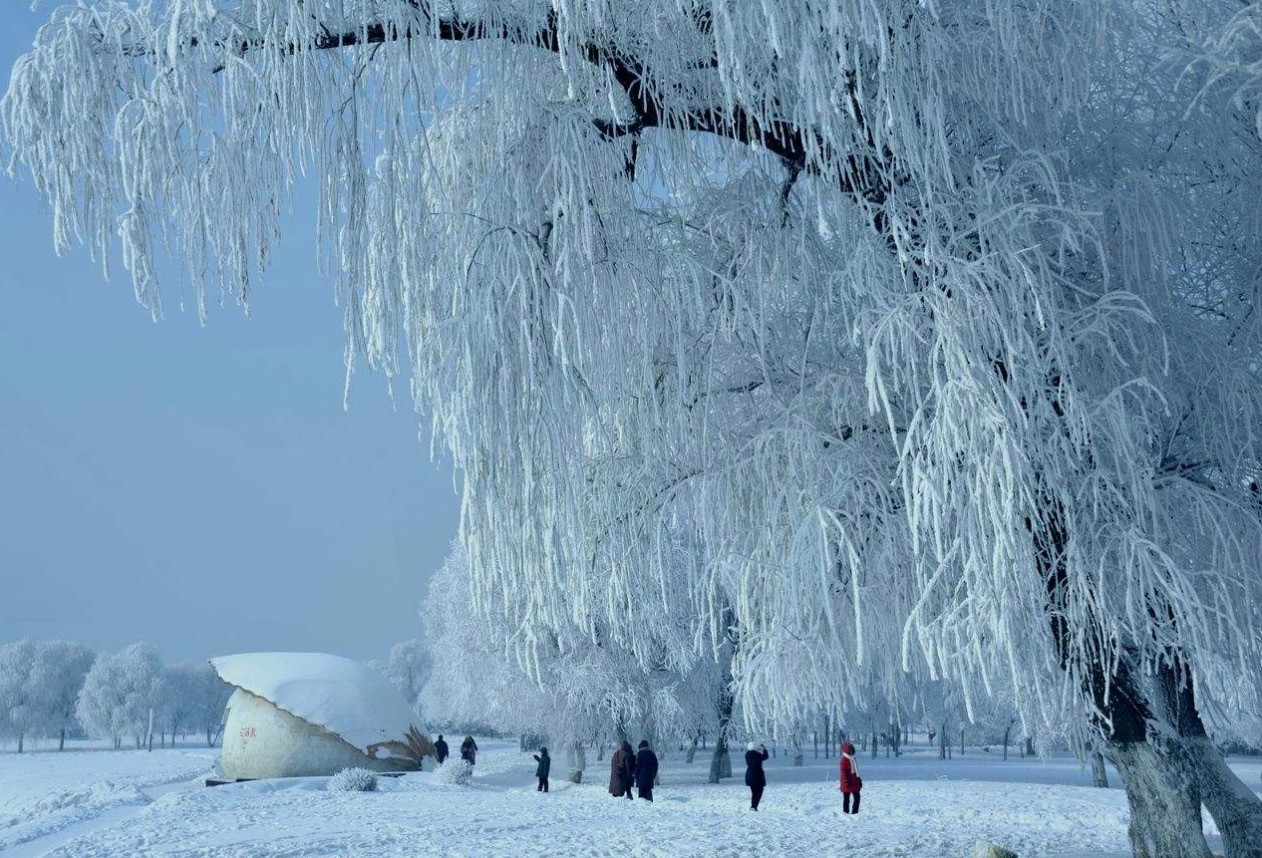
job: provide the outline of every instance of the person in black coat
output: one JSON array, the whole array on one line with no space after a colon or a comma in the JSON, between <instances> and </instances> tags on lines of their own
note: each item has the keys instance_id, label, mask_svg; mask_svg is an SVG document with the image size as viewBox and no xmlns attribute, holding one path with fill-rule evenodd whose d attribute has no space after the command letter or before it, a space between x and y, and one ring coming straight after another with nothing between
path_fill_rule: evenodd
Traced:
<instances>
[{"instance_id":1,"label":"person in black coat","mask_svg":"<svg viewBox=\"0 0 1262 858\"><path fill-rule=\"evenodd\" d=\"M438 763L441 765L449 754L449 747L440 733L437 740L434 744L435 752Z\"/></svg>"},{"instance_id":2,"label":"person in black coat","mask_svg":"<svg viewBox=\"0 0 1262 858\"><path fill-rule=\"evenodd\" d=\"M658 758L651 749L648 742L645 740L640 742L636 760L635 776L639 797L652 803L653 799L652 792L658 769Z\"/></svg>"},{"instance_id":3,"label":"person in black coat","mask_svg":"<svg viewBox=\"0 0 1262 858\"><path fill-rule=\"evenodd\" d=\"M548 777L549 777L551 760L546 747L541 747L539 755L534 755L534 759L537 761L536 776L538 779L537 791L548 792L549 788Z\"/></svg>"},{"instance_id":4,"label":"person in black coat","mask_svg":"<svg viewBox=\"0 0 1262 858\"><path fill-rule=\"evenodd\" d=\"M754 742L749 742L745 756L746 769L745 782L751 791L751 809L757 811L762 796L766 785L766 776L762 765L769 758L769 753L764 745L756 747Z\"/></svg>"}]
</instances>

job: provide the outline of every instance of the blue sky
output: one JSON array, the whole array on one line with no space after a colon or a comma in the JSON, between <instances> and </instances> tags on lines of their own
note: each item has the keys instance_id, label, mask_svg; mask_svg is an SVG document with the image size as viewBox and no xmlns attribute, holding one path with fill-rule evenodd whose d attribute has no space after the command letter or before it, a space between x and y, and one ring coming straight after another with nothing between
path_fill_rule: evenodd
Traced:
<instances>
[{"instance_id":1,"label":"blue sky","mask_svg":"<svg viewBox=\"0 0 1262 858\"><path fill-rule=\"evenodd\" d=\"M353 387L350 411L343 411L342 314L315 266L313 215L297 211L266 279L253 290L251 320L236 305L215 306L204 328L193 309L181 313L178 277L166 281L166 318L156 325L134 300L126 273L117 269L108 283L82 250L60 258L53 253L49 213L28 185L0 179L0 631L0 643L23 636L72 638L104 650L147 639L171 662L231 652L270 649L322 650L361 658L382 657L392 642L419 635L418 603L430 571L440 563L455 532L459 510L449 461L430 462L428 440L417 436L428 419L413 412L403 384L396 412L380 377L360 374ZM0 10L0 61L6 73L52 7L33 13L22 2Z\"/></svg>"}]
</instances>

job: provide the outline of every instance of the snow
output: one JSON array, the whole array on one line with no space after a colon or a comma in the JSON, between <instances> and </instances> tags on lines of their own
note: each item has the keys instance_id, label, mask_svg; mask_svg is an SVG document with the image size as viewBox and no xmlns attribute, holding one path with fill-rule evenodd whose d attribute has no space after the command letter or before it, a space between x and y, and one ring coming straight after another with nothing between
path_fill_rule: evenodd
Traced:
<instances>
[{"instance_id":1,"label":"snow","mask_svg":"<svg viewBox=\"0 0 1262 858\"><path fill-rule=\"evenodd\" d=\"M404 741L415 720L413 711L395 688L379 673L360 663L343 657L317 653L250 653L213 658L211 663L224 681L265 699L305 721L324 727L366 754L370 746L386 741Z\"/></svg>"},{"instance_id":2,"label":"snow","mask_svg":"<svg viewBox=\"0 0 1262 858\"><path fill-rule=\"evenodd\" d=\"M51 838L83 831L97 823L117 817L122 810L146 806L167 785L198 779L210 770L218 749L190 747L173 750L145 751L73 750L64 752L48 751L20 754L0 753L0 854L13 858L23 854L42 855L44 849L34 850L34 844L47 845Z\"/></svg>"},{"instance_id":3,"label":"snow","mask_svg":"<svg viewBox=\"0 0 1262 858\"><path fill-rule=\"evenodd\" d=\"M0 809L31 808L38 794L71 795L110 785L121 794L100 823L84 831L46 824L51 837L29 844L48 848L20 853L61 858L123 858L127 856L227 856L600 855L720 856L798 854L808 842L813 852L837 856L969 855L978 840L994 841L1026 856L1117 856L1128 854L1126 797L1120 789L1091 789L1090 774L1071 758L1001 761L997 756L973 752L944 763L925 748L897 760L861 758L865 775L863 810L856 818L841 815L835 780L836 759L815 759L808 748L805 767L794 769L785 753L768 761L769 786L760 812L750 813L738 765L733 779L719 786L704 784L709 758L701 753L689 767L676 747L668 748L655 804L611 798L605 790L608 762L589 754L588 782L578 786L554 777L551 794L536 793L532 758L513 743L479 739L481 751L471 786L437 784L430 771L380 779L378 793L329 793L326 778L298 778L205 788L189 785L147 801L143 785L186 776L189 767L208 766L210 752L0 754ZM1250 785L1257 785L1262 763L1255 759L1231 764ZM13 842L10 827L0 829L0 852ZM47 789L33 785L47 774Z\"/></svg>"}]
</instances>

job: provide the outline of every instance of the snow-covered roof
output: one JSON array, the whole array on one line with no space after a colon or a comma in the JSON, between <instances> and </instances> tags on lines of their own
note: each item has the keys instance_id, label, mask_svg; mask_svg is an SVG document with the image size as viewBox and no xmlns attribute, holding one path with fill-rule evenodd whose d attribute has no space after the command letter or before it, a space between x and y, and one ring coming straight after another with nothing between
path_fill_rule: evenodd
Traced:
<instances>
[{"instance_id":1,"label":"snow-covered roof","mask_svg":"<svg viewBox=\"0 0 1262 858\"><path fill-rule=\"evenodd\" d=\"M400 693L378 672L352 659L321 653L280 653L237 654L211 659L211 664L225 682L265 699L282 709L308 722L327 729L361 751L368 753L370 746L388 741L405 742L410 728L419 721Z\"/></svg>"}]
</instances>

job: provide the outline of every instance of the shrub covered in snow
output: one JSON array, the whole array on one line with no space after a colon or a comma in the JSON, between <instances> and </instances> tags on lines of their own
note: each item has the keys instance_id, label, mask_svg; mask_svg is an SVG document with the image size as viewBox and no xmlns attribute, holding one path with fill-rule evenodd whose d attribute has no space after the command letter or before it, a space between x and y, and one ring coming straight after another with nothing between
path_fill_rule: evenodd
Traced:
<instances>
[{"instance_id":1,"label":"shrub covered in snow","mask_svg":"<svg viewBox=\"0 0 1262 858\"><path fill-rule=\"evenodd\" d=\"M445 762L434 770L434 782L446 784L468 784L472 777L472 766L467 761L456 759Z\"/></svg>"},{"instance_id":2,"label":"shrub covered in snow","mask_svg":"<svg viewBox=\"0 0 1262 858\"><path fill-rule=\"evenodd\" d=\"M376 774L370 770L361 768L346 768L330 777L327 786L328 791L343 792L369 792L377 790L378 782Z\"/></svg>"},{"instance_id":3,"label":"shrub covered in snow","mask_svg":"<svg viewBox=\"0 0 1262 858\"><path fill-rule=\"evenodd\" d=\"M973 858L1018 858L1017 854L997 844L986 842L978 842L975 846L973 854Z\"/></svg>"}]
</instances>

